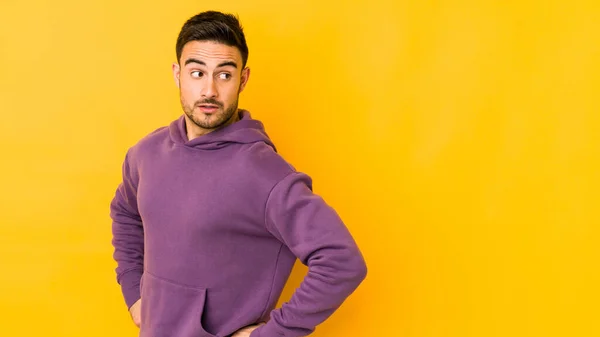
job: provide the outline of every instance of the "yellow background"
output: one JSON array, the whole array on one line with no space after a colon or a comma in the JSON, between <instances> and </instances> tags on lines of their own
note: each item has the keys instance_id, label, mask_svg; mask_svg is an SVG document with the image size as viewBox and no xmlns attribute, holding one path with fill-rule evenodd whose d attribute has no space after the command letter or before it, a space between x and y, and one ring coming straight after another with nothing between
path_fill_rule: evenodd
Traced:
<instances>
[{"instance_id":1,"label":"yellow background","mask_svg":"<svg viewBox=\"0 0 600 337\"><path fill-rule=\"evenodd\" d=\"M2 189L0 204L0 336L136 336L114 277L108 205L120 178L120 168L126 149L143 136L182 114L170 70L177 33L187 17L209 8L239 13L247 35L252 75L240 103L263 121L284 157L315 180L315 190L339 211L364 252L370 270L366 281L332 318L318 328L314 336L600 336L600 216L598 210L600 182L600 3L592 1L366 1L346 3L330 1L214 1L215 7L196 1L0 1L0 185ZM282 301L300 281L305 269L296 268Z\"/></svg>"}]
</instances>

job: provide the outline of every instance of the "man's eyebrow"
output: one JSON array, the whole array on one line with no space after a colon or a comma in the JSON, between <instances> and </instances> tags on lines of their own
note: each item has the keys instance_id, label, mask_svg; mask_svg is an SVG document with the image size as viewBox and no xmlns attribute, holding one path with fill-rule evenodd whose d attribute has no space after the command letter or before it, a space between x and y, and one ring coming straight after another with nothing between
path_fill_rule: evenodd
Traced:
<instances>
[{"instance_id":1,"label":"man's eyebrow","mask_svg":"<svg viewBox=\"0 0 600 337\"><path fill-rule=\"evenodd\" d=\"M201 65L206 66L206 63L200 60L198 60L194 58L190 58L185 61L184 65L187 65L191 63L196 63ZM237 69L237 65L235 62L231 61L226 61L221 63L216 67L218 68L227 66L231 66Z\"/></svg>"},{"instance_id":2,"label":"man's eyebrow","mask_svg":"<svg viewBox=\"0 0 600 337\"><path fill-rule=\"evenodd\" d=\"M231 66L237 69L237 64L235 62L231 61L225 61L227 62L223 62L218 65L217 68L221 67L230 66Z\"/></svg>"},{"instance_id":3,"label":"man's eyebrow","mask_svg":"<svg viewBox=\"0 0 600 337\"><path fill-rule=\"evenodd\" d=\"M190 58L185 61L184 65L188 65L190 63L198 63L198 64L206 66L205 62L192 58Z\"/></svg>"}]
</instances>

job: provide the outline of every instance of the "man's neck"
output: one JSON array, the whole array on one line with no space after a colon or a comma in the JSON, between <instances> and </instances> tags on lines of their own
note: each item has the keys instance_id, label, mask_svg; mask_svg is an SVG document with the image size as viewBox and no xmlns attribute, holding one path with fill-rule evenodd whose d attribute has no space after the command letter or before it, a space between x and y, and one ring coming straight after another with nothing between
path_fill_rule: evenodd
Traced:
<instances>
[{"instance_id":1,"label":"man's neck","mask_svg":"<svg viewBox=\"0 0 600 337\"><path fill-rule=\"evenodd\" d=\"M185 122L186 130L188 141L190 141L194 139L223 128L236 122L240 120L239 110L231 116L229 120L222 125L217 128L211 129L206 129L200 127L192 121L190 119L186 114L185 116Z\"/></svg>"}]
</instances>

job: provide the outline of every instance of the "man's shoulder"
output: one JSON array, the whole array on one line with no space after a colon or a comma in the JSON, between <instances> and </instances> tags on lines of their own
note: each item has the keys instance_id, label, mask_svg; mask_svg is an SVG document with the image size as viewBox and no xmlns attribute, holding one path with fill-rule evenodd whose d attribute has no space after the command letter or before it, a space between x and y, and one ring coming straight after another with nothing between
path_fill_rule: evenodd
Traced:
<instances>
[{"instance_id":1,"label":"man's shoulder","mask_svg":"<svg viewBox=\"0 0 600 337\"><path fill-rule=\"evenodd\" d=\"M289 162L271 146L264 142L257 142L250 145L244 153L243 158L243 167L253 173L255 177L262 177L263 179L267 179L275 183L296 170L293 165Z\"/></svg>"},{"instance_id":2,"label":"man's shoulder","mask_svg":"<svg viewBox=\"0 0 600 337\"><path fill-rule=\"evenodd\" d=\"M168 125L165 125L160 127L149 133L145 136L139 140L136 146L140 146L142 147L151 145L157 142L157 141L160 142L169 137L169 129Z\"/></svg>"},{"instance_id":3,"label":"man's shoulder","mask_svg":"<svg viewBox=\"0 0 600 337\"><path fill-rule=\"evenodd\" d=\"M139 140L133 145L129 149L130 156L138 156L142 153L149 151L155 151L157 146L159 146L166 141L169 137L169 126L162 126L149 133Z\"/></svg>"}]
</instances>

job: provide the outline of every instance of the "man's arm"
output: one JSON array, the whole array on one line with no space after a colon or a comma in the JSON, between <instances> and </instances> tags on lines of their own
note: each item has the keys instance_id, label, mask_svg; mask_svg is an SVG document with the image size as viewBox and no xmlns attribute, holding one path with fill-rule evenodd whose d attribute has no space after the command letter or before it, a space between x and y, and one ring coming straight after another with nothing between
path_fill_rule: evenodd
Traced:
<instances>
[{"instance_id":1,"label":"man's arm","mask_svg":"<svg viewBox=\"0 0 600 337\"><path fill-rule=\"evenodd\" d=\"M127 307L130 308L140 299L140 282L143 270L144 235L141 218L138 211L137 200L138 173L132 167L128 153L123 164L123 180L120 184L110 205L110 215L112 219L112 243L114 247L114 258L117 263L116 274L117 272L117 282L120 284Z\"/></svg>"},{"instance_id":2,"label":"man's arm","mask_svg":"<svg viewBox=\"0 0 600 337\"><path fill-rule=\"evenodd\" d=\"M300 173L292 173L277 184L272 191L267 202L265 218L267 228L272 234L289 247L302 263L308 266L308 272L300 286L292 296L289 302L283 304L282 307L271 312L271 318L267 324L261 326L252 332L252 337L289 337L304 336L313 332L317 325L329 317L358 286L366 276L367 269L363 257L350 233L337 214L322 198L312 192L310 177Z\"/></svg>"}]
</instances>

